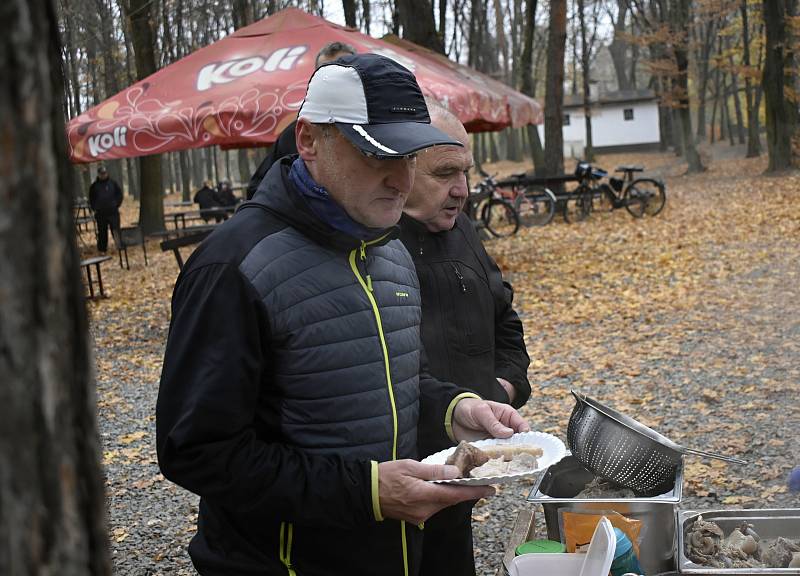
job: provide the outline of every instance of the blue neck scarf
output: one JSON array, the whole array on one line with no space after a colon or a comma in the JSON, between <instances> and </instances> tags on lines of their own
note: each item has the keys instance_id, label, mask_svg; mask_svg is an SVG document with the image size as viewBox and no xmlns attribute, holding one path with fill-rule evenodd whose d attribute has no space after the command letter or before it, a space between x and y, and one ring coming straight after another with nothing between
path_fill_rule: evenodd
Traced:
<instances>
[{"instance_id":1,"label":"blue neck scarf","mask_svg":"<svg viewBox=\"0 0 800 576\"><path fill-rule=\"evenodd\" d=\"M384 231L383 229L369 228L353 220L347 213L342 206L334 200L326 189L317 183L309 172L303 160L298 157L292 164L288 176L292 185L297 189L313 213L325 223L336 230L363 241L371 240L381 235Z\"/></svg>"}]
</instances>

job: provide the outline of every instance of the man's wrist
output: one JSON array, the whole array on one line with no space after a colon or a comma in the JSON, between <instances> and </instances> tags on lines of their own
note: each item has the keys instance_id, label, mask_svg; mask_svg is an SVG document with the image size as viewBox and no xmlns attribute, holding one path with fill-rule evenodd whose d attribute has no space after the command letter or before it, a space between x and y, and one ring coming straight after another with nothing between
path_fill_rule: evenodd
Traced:
<instances>
[{"instance_id":1,"label":"man's wrist","mask_svg":"<svg viewBox=\"0 0 800 576\"><path fill-rule=\"evenodd\" d=\"M474 398L480 400L481 398L476 394L467 392L456 395L450 403L447 409L445 417L445 428L449 438L453 443L457 442L453 429L453 422L455 409L460 401L466 398Z\"/></svg>"},{"instance_id":2,"label":"man's wrist","mask_svg":"<svg viewBox=\"0 0 800 576\"><path fill-rule=\"evenodd\" d=\"M507 394L509 398L509 403L513 403L516 396L516 390L512 384L507 380L500 377L495 378Z\"/></svg>"},{"instance_id":3,"label":"man's wrist","mask_svg":"<svg viewBox=\"0 0 800 576\"><path fill-rule=\"evenodd\" d=\"M374 519L380 522L384 519L381 511L380 502L380 495L379 472L378 461L371 461L370 465L371 487L371 497Z\"/></svg>"}]
</instances>

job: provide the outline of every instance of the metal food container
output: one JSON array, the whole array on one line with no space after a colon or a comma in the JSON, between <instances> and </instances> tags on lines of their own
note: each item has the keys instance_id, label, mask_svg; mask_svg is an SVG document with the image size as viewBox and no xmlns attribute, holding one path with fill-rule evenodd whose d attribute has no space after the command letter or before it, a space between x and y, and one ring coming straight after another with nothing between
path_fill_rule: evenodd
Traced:
<instances>
[{"instance_id":1,"label":"metal food container","mask_svg":"<svg viewBox=\"0 0 800 576\"><path fill-rule=\"evenodd\" d=\"M683 574L728 575L788 575L792 574L800 575L800 568L713 568L693 563L686 555L686 540L688 531L698 515L702 515L704 520L715 522L723 531L726 536L743 522L751 523L761 539L773 539L781 536L793 540L800 540L800 507L789 509L752 509L700 510L682 510L677 513L678 535L678 571Z\"/></svg>"},{"instance_id":2,"label":"metal food container","mask_svg":"<svg viewBox=\"0 0 800 576\"><path fill-rule=\"evenodd\" d=\"M640 546L639 563L646 574L655 574L675 570L675 514L682 497L683 473L683 460L676 470L673 489L661 495L646 498L594 499L579 499L573 498L596 476L583 467L575 457L568 455L558 463L546 469L526 500L542 505L549 539L561 540L558 514L559 508L583 511L597 511L612 510L643 523Z\"/></svg>"}]
</instances>

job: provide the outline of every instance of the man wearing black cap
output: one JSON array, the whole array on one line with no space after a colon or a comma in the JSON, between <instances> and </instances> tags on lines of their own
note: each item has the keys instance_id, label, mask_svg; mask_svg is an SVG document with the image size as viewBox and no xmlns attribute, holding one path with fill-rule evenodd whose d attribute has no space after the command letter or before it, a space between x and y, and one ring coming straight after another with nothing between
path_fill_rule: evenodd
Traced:
<instances>
[{"instance_id":1,"label":"man wearing black cap","mask_svg":"<svg viewBox=\"0 0 800 576\"><path fill-rule=\"evenodd\" d=\"M296 119L282 130L269 153L260 164L248 183L246 194L248 199L252 198L270 167L281 158L288 155L297 154L298 152L295 140ZM356 54L355 48L343 42L335 41L327 44L318 52L315 61L315 69L326 63L331 62L343 56Z\"/></svg>"},{"instance_id":2,"label":"man wearing black cap","mask_svg":"<svg viewBox=\"0 0 800 576\"><path fill-rule=\"evenodd\" d=\"M123 193L118 183L109 177L107 170L104 166L100 166L97 171L97 177L90 187L89 194L89 203L95 217L97 225L97 248L102 253L107 252L108 236L109 227L114 235L120 228L120 220L119 207L123 200Z\"/></svg>"},{"instance_id":3,"label":"man wearing black cap","mask_svg":"<svg viewBox=\"0 0 800 576\"><path fill-rule=\"evenodd\" d=\"M419 570L423 521L445 506L491 495L492 488L431 483L426 480L456 478L455 467L415 462L418 424L428 422L425 434L451 440L510 435L529 428L511 406L482 400L469 391L428 377L421 368L419 285L410 255L397 238L396 226L413 182L416 151L438 144L460 145L431 125L423 97L412 73L388 58L365 53L322 66L312 77L295 131L299 157L285 157L270 169L252 201L244 204L234 217L214 231L189 259L176 284L157 409L157 446L160 466L165 476L201 496L197 533L188 548L196 569L203 575L416 575Z\"/></svg>"}]
</instances>

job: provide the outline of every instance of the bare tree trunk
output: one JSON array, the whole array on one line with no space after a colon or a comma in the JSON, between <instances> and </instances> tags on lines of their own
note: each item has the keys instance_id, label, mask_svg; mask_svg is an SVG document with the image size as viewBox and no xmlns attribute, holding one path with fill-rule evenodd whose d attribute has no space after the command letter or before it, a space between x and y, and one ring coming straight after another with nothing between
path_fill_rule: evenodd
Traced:
<instances>
[{"instance_id":1,"label":"bare tree trunk","mask_svg":"<svg viewBox=\"0 0 800 576\"><path fill-rule=\"evenodd\" d=\"M692 30L700 29L703 37L697 39L699 46L698 62L699 72L699 85L697 93L698 99L697 128L697 138L705 138L706 134L706 101L710 71L710 54L716 38L716 19L709 17L710 19L706 24L704 32L702 24L692 28ZM720 38L718 55L721 54L722 44Z\"/></svg>"},{"instance_id":2,"label":"bare tree trunk","mask_svg":"<svg viewBox=\"0 0 800 576\"><path fill-rule=\"evenodd\" d=\"M581 41L581 62L583 82L583 106L585 121L585 128L586 138L584 154L585 161L594 161L592 130L592 114L590 98L590 67L589 63L590 57L590 47L587 45L585 15L584 16L585 0L577 0Z\"/></svg>"},{"instance_id":3,"label":"bare tree trunk","mask_svg":"<svg viewBox=\"0 0 800 576\"><path fill-rule=\"evenodd\" d=\"M140 209L139 222L145 234L164 229L163 208L163 186L161 161L158 155L140 157ZM132 38L138 79L143 79L156 71L155 46L155 40L153 30L151 26L152 13L152 3L148 0L130 0L127 13L131 24Z\"/></svg>"},{"instance_id":4,"label":"bare tree trunk","mask_svg":"<svg viewBox=\"0 0 800 576\"><path fill-rule=\"evenodd\" d=\"M363 31L368 35L370 35L371 17L371 11L370 0L362 0L362 15Z\"/></svg>"},{"instance_id":5,"label":"bare tree trunk","mask_svg":"<svg viewBox=\"0 0 800 576\"><path fill-rule=\"evenodd\" d=\"M688 77L689 73L688 58L688 39L675 43L674 50L677 67L677 85L679 112L683 142L684 155L688 163L688 173L701 172L705 170L695 145L691 123L691 113L689 105L689 94ZM673 17L673 33L678 33L683 30L687 30L690 20L691 0L677 0Z\"/></svg>"},{"instance_id":6,"label":"bare tree trunk","mask_svg":"<svg viewBox=\"0 0 800 576\"><path fill-rule=\"evenodd\" d=\"M521 91L532 98L535 94L533 83L533 43L535 31L535 23L537 4L537 0L526 0L524 34L520 68L521 68ZM544 152L536 125L528 125L526 129L531 150L531 156L537 175L543 174L545 169L544 160Z\"/></svg>"},{"instance_id":7,"label":"bare tree trunk","mask_svg":"<svg viewBox=\"0 0 800 576\"><path fill-rule=\"evenodd\" d=\"M727 74L726 73L723 77L724 95L723 102L726 119L726 124L730 146L735 146L735 137L733 121L729 106L730 90L728 86L725 86Z\"/></svg>"},{"instance_id":8,"label":"bare tree trunk","mask_svg":"<svg viewBox=\"0 0 800 576\"><path fill-rule=\"evenodd\" d=\"M103 73L103 86L105 90L104 98L108 98L120 91L117 74L121 64L117 60L118 47L114 36L113 27L114 23L113 16L106 0L95 0L97 20L97 27L100 31L100 47L102 55ZM111 178L120 183L124 183L122 164L121 160L104 161ZM94 83L98 83L96 78Z\"/></svg>"},{"instance_id":9,"label":"bare tree trunk","mask_svg":"<svg viewBox=\"0 0 800 576\"><path fill-rule=\"evenodd\" d=\"M244 149L239 149L237 152L237 157L239 177L239 182L245 185L249 180L251 176L251 171L249 161L248 150Z\"/></svg>"},{"instance_id":10,"label":"bare tree trunk","mask_svg":"<svg viewBox=\"0 0 800 576\"><path fill-rule=\"evenodd\" d=\"M710 131L709 140L711 144L714 144L716 140L716 129L715 127L717 112L719 108L719 102L721 97L720 76L720 69L716 67L714 75L714 87L715 91L714 96L712 112L710 122Z\"/></svg>"},{"instance_id":11,"label":"bare tree trunk","mask_svg":"<svg viewBox=\"0 0 800 576\"><path fill-rule=\"evenodd\" d=\"M720 71L720 77L719 96L720 104L719 127L719 137L720 141L724 141L727 137L726 120L727 108L725 104L724 78L722 73Z\"/></svg>"},{"instance_id":12,"label":"bare tree trunk","mask_svg":"<svg viewBox=\"0 0 800 576\"><path fill-rule=\"evenodd\" d=\"M189 151L191 162L191 170L194 189L202 186L202 182L207 178L203 168L204 168L204 157L203 150L195 148Z\"/></svg>"},{"instance_id":13,"label":"bare tree trunk","mask_svg":"<svg viewBox=\"0 0 800 576\"><path fill-rule=\"evenodd\" d=\"M625 32L625 27L629 0L616 0L617 10L617 18L613 20L614 30L613 41L609 44L608 49L612 59L617 80L617 90L631 90L631 85L630 80L626 71L627 62L626 55L628 44L622 37Z\"/></svg>"},{"instance_id":14,"label":"bare tree trunk","mask_svg":"<svg viewBox=\"0 0 800 576\"><path fill-rule=\"evenodd\" d=\"M489 154L492 162L497 162L500 158L500 154L498 148L497 141L494 131L485 133L489 143Z\"/></svg>"},{"instance_id":15,"label":"bare tree trunk","mask_svg":"<svg viewBox=\"0 0 800 576\"><path fill-rule=\"evenodd\" d=\"M189 159L187 151L180 151L178 155L181 177L181 182L182 200L186 202L190 201L192 196L191 193L191 172L189 164Z\"/></svg>"},{"instance_id":16,"label":"bare tree trunk","mask_svg":"<svg viewBox=\"0 0 800 576\"><path fill-rule=\"evenodd\" d=\"M749 73L751 65L750 50L750 38L747 0L741 0L740 11L742 18L742 41L743 63L746 68L744 76L745 88L745 98L748 129L747 140L747 158L760 156L761 152L760 140L758 130L758 109L754 105L754 96L751 78Z\"/></svg>"},{"instance_id":17,"label":"bare tree trunk","mask_svg":"<svg viewBox=\"0 0 800 576\"><path fill-rule=\"evenodd\" d=\"M129 194L138 202L140 198L140 190L138 177L139 171L138 158L126 158L126 170Z\"/></svg>"},{"instance_id":18,"label":"bare tree trunk","mask_svg":"<svg viewBox=\"0 0 800 576\"><path fill-rule=\"evenodd\" d=\"M437 32L439 36L442 40L443 44L447 36L446 26L447 14L447 0L439 0L438 11L439 20L439 24Z\"/></svg>"},{"instance_id":19,"label":"bare tree trunk","mask_svg":"<svg viewBox=\"0 0 800 576\"><path fill-rule=\"evenodd\" d=\"M563 103L564 61L566 42L566 0L552 0L550 4L550 17L547 52L548 56L545 105L545 167L548 175L562 174L564 170L563 143Z\"/></svg>"},{"instance_id":20,"label":"bare tree trunk","mask_svg":"<svg viewBox=\"0 0 800 576\"><path fill-rule=\"evenodd\" d=\"M0 35L0 75L20 80L5 83L0 102L4 148L4 176L0 181L0 196L3 200L4 217L0 221L0 372L4 380L0 390L0 522L0 575L57 574L61 576L110 575L100 443L97 428L86 315L72 215L72 173L66 150L60 51L55 9L50 0L5 0L2 10L4 27L14 32Z\"/></svg>"},{"instance_id":21,"label":"bare tree trunk","mask_svg":"<svg viewBox=\"0 0 800 576\"><path fill-rule=\"evenodd\" d=\"M789 18L794 15L791 9L793 4L792 0L773 0L762 3L763 16L766 32L766 57L763 72L762 83L765 96L767 133L769 160L768 172L776 172L790 168L795 164L792 151L792 140L795 135L798 123L797 105L786 97L786 88L793 88L793 81L787 81L787 71L792 71L793 53L788 31Z\"/></svg>"},{"instance_id":22,"label":"bare tree trunk","mask_svg":"<svg viewBox=\"0 0 800 576\"><path fill-rule=\"evenodd\" d=\"M577 48L578 44L578 28L575 24L575 20L577 9L569 15L569 29L571 40L570 46L572 54L571 55L571 71L572 75L571 82L571 95L577 96L578 92L578 52Z\"/></svg>"},{"instance_id":23,"label":"bare tree trunk","mask_svg":"<svg viewBox=\"0 0 800 576\"><path fill-rule=\"evenodd\" d=\"M738 82L738 76L732 54L730 54L730 38L726 38L726 51L729 52L729 59L733 100L736 119L737 133L739 144L745 144L746 140L743 115L740 97L740 90Z\"/></svg>"},{"instance_id":24,"label":"bare tree trunk","mask_svg":"<svg viewBox=\"0 0 800 576\"><path fill-rule=\"evenodd\" d=\"M505 25L502 7L501 0L493 0L493 3L495 15L495 35L502 60L503 72L503 78L505 82L509 82L509 56L507 42L505 32Z\"/></svg>"},{"instance_id":25,"label":"bare tree trunk","mask_svg":"<svg viewBox=\"0 0 800 576\"><path fill-rule=\"evenodd\" d=\"M440 53L444 54L443 40L438 36L433 16L433 11L430 0L397 0L396 4L399 12L400 22L403 28L403 38Z\"/></svg>"},{"instance_id":26,"label":"bare tree trunk","mask_svg":"<svg viewBox=\"0 0 800 576\"><path fill-rule=\"evenodd\" d=\"M213 182L218 183L221 179L221 173L218 155L217 146L212 146L207 149L210 153L211 161L213 172Z\"/></svg>"},{"instance_id":27,"label":"bare tree trunk","mask_svg":"<svg viewBox=\"0 0 800 576\"><path fill-rule=\"evenodd\" d=\"M345 23L348 27L355 28L357 27L356 14L356 0L342 0L343 11L345 18Z\"/></svg>"},{"instance_id":28,"label":"bare tree trunk","mask_svg":"<svg viewBox=\"0 0 800 576\"><path fill-rule=\"evenodd\" d=\"M209 180L213 182L216 180L216 174L215 157L213 153L213 147L207 147L200 150L202 154L201 163L201 167L205 167L205 179Z\"/></svg>"},{"instance_id":29,"label":"bare tree trunk","mask_svg":"<svg viewBox=\"0 0 800 576\"><path fill-rule=\"evenodd\" d=\"M63 17L73 9L70 0L61 0L62 20L64 24L65 48L64 52L67 76L64 83L68 101L68 115L72 117L78 116L82 111L80 96L80 86L78 78L78 53L74 29L75 24L72 18ZM73 171L75 178L73 179L74 185L72 192L73 196L78 197L85 196L90 185L88 170L83 167L74 166Z\"/></svg>"},{"instance_id":30,"label":"bare tree trunk","mask_svg":"<svg viewBox=\"0 0 800 576\"><path fill-rule=\"evenodd\" d=\"M633 44L631 47L631 56L629 59L629 75L630 89L634 90L638 88L637 81L637 68L639 59L640 51L638 44Z\"/></svg>"},{"instance_id":31,"label":"bare tree trunk","mask_svg":"<svg viewBox=\"0 0 800 576\"><path fill-rule=\"evenodd\" d=\"M176 190L172 159L172 153L165 153L161 155L162 161L162 174L166 177L165 188L168 194L174 194Z\"/></svg>"}]
</instances>

